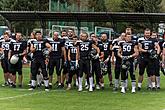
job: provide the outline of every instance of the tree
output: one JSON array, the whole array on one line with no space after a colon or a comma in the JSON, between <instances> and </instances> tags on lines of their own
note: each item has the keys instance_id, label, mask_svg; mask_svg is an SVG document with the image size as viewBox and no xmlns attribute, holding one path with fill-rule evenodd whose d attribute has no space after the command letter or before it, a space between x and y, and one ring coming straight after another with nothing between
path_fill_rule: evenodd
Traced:
<instances>
[{"instance_id":1,"label":"tree","mask_svg":"<svg viewBox=\"0 0 165 110\"><path fill-rule=\"evenodd\" d=\"M49 7L49 1L47 0L1 0L0 3L0 10L5 11L48 11ZM37 22L33 22L29 21L28 23L28 21L24 22L20 21L22 22L11 22L13 28L15 28L15 30L23 33L24 34L31 33L29 32L33 30L32 29L36 27L40 27Z\"/></svg>"},{"instance_id":2,"label":"tree","mask_svg":"<svg viewBox=\"0 0 165 110\"><path fill-rule=\"evenodd\" d=\"M122 0L120 7L121 7L121 11L128 12L136 12L151 13L157 13L161 11L161 5L160 5L162 1L163 0ZM143 29L147 27L152 28L150 29L155 29L157 26L157 24L152 23L148 21L147 23L125 23L128 25L132 25L132 27L134 27L138 30Z\"/></svg>"}]
</instances>

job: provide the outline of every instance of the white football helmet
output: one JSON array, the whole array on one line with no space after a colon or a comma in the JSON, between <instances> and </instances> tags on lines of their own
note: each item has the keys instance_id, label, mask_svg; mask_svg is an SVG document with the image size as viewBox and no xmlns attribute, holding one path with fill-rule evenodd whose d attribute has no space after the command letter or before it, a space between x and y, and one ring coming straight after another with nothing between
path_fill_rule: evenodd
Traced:
<instances>
[{"instance_id":1,"label":"white football helmet","mask_svg":"<svg viewBox=\"0 0 165 110\"><path fill-rule=\"evenodd\" d=\"M19 58L18 56L14 55L13 55L10 60L11 65L12 64L16 64L18 62Z\"/></svg>"}]
</instances>

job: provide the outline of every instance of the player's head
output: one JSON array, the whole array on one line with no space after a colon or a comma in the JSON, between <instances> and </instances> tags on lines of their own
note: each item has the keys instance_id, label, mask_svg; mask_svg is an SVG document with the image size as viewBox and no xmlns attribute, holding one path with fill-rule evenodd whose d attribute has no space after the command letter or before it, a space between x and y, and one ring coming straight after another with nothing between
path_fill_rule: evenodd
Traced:
<instances>
[{"instance_id":1,"label":"player's head","mask_svg":"<svg viewBox=\"0 0 165 110\"><path fill-rule=\"evenodd\" d=\"M62 30L61 33L61 37L66 37L67 35L67 31L66 30Z\"/></svg>"},{"instance_id":2,"label":"player's head","mask_svg":"<svg viewBox=\"0 0 165 110\"><path fill-rule=\"evenodd\" d=\"M33 32L31 32L30 37L31 39L35 39L35 33Z\"/></svg>"},{"instance_id":3,"label":"player's head","mask_svg":"<svg viewBox=\"0 0 165 110\"><path fill-rule=\"evenodd\" d=\"M75 43L78 39L78 37L77 36L73 36L73 41L74 45Z\"/></svg>"},{"instance_id":4,"label":"player's head","mask_svg":"<svg viewBox=\"0 0 165 110\"><path fill-rule=\"evenodd\" d=\"M18 41L22 39L22 34L19 32L17 32L16 35L16 40Z\"/></svg>"},{"instance_id":5,"label":"player's head","mask_svg":"<svg viewBox=\"0 0 165 110\"><path fill-rule=\"evenodd\" d=\"M90 36L92 40L93 41L97 42L98 38L97 37L93 32Z\"/></svg>"},{"instance_id":6,"label":"player's head","mask_svg":"<svg viewBox=\"0 0 165 110\"><path fill-rule=\"evenodd\" d=\"M131 27L127 27L125 31L126 34L132 34L132 30Z\"/></svg>"},{"instance_id":7,"label":"player's head","mask_svg":"<svg viewBox=\"0 0 165 110\"><path fill-rule=\"evenodd\" d=\"M145 38L150 38L151 34L151 30L148 28L146 30L145 28L144 35Z\"/></svg>"},{"instance_id":8,"label":"player's head","mask_svg":"<svg viewBox=\"0 0 165 110\"><path fill-rule=\"evenodd\" d=\"M125 40L127 41L131 41L132 38L130 37L132 37L130 33L129 35L128 32L125 36Z\"/></svg>"},{"instance_id":9,"label":"player's head","mask_svg":"<svg viewBox=\"0 0 165 110\"><path fill-rule=\"evenodd\" d=\"M70 29L68 31L68 37L71 38L74 36L74 31Z\"/></svg>"},{"instance_id":10,"label":"player's head","mask_svg":"<svg viewBox=\"0 0 165 110\"><path fill-rule=\"evenodd\" d=\"M58 40L59 34L58 32L54 32L53 34L53 38L54 40Z\"/></svg>"},{"instance_id":11,"label":"player's head","mask_svg":"<svg viewBox=\"0 0 165 110\"><path fill-rule=\"evenodd\" d=\"M8 40L9 40L9 33L5 32L3 35L5 41Z\"/></svg>"},{"instance_id":12,"label":"player's head","mask_svg":"<svg viewBox=\"0 0 165 110\"><path fill-rule=\"evenodd\" d=\"M38 40L42 40L42 35L41 31L36 31L35 34L36 39Z\"/></svg>"},{"instance_id":13,"label":"player's head","mask_svg":"<svg viewBox=\"0 0 165 110\"><path fill-rule=\"evenodd\" d=\"M127 33L121 33L120 38L122 39L120 40L125 40L126 34Z\"/></svg>"},{"instance_id":14,"label":"player's head","mask_svg":"<svg viewBox=\"0 0 165 110\"><path fill-rule=\"evenodd\" d=\"M80 39L83 41L87 40L88 36L89 35L85 32L84 32L80 34Z\"/></svg>"},{"instance_id":15,"label":"player's head","mask_svg":"<svg viewBox=\"0 0 165 110\"><path fill-rule=\"evenodd\" d=\"M152 38L157 38L158 36L158 34L154 31L153 30L151 37Z\"/></svg>"},{"instance_id":16,"label":"player's head","mask_svg":"<svg viewBox=\"0 0 165 110\"><path fill-rule=\"evenodd\" d=\"M107 34L106 33L102 33L101 35L101 39L103 42L107 40Z\"/></svg>"}]
</instances>

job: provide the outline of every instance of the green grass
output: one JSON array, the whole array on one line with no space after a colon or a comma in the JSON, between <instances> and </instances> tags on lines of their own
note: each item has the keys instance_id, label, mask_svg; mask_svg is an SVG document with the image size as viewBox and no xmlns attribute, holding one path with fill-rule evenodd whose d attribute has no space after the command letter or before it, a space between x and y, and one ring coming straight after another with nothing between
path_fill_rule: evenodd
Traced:
<instances>
[{"instance_id":1,"label":"green grass","mask_svg":"<svg viewBox=\"0 0 165 110\"><path fill-rule=\"evenodd\" d=\"M28 67L23 69L24 73L24 87L21 89L17 88L15 89L7 87L0 87L0 110L164 110L165 108L165 83L164 79L165 79L163 75L161 77L161 90L157 91L147 91L146 88L146 78L141 92L136 92L136 94L131 94L131 93L130 89L126 94L121 94L120 91L114 93L110 87L108 85L107 77L105 83L107 84L105 90L95 91L91 93L86 91L79 93L76 89L70 90L72 91L58 90L54 89L49 92L45 92L43 89L32 91L28 91L28 86L26 86L28 82L29 71ZM2 85L3 81L3 74L1 74L0 78L0 82ZM131 89L130 85L130 81L129 84L129 88ZM2 71L0 68L0 72L2 73Z\"/></svg>"}]
</instances>

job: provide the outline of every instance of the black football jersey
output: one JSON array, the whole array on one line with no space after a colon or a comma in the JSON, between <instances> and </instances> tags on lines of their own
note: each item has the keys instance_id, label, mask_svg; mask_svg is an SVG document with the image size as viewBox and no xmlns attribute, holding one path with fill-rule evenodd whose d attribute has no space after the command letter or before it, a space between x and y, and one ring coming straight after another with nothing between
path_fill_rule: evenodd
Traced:
<instances>
[{"instance_id":1,"label":"black football jersey","mask_svg":"<svg viewBox=\"0 0 165 110\"><path fill-rule=\"evenodd\" d=\"M111 44L112 46L112 41L108 40L105 42L99 42L99 47L100 45L103 49L104 53L104 58L107 58L110 54L111 56L112 51L110 49Z\"/></svg>"},{"instance_id":2,"label":"black football jersey","mask_svg":"<svg viewBox=\"0 0 165 110\"><path fill-rule=\"evenodd\" d=\"M39 58L37 59L44 58L43 51L44 48L46 48L46 42L48 41L42 40L40 41L33 41L32 40L31 45L32 43L35 48L36 49L34 53L33 54L33 58Z\"/></svg>"},{"instance_id":3,"label":"black football jersey","mask_svg":"<svg viewBox=\"0 0 165 110\"><path fill-rule=\"evenodd\" d=\"M51 39L53 38L48 38L50 39L47 39L52 48L52 51L50 53L50 57L59 58L63 57L62 56L62 47L64 47L64 43L63 40L60 39L56 40Z\"/></svg>"},{"instance_id":4,"label":"black football jersey","mask_svg":"<svg viewBox=\"0 0 165 110\"><path fill-rule=\"evenodd\" d=\"M5 58L8 58L8 53L10 49L10 43L15 40L11 39L10 39L6 41L3 39L1 40L0 41L0 47L4 50Z\"/></svg>"},{"instance_id":5,"label":"black football jersey","mask_svg":"<svg viewBox=\"0 0 165 110\"><path fill-rule=\"evenodd\" d=\"M10 44L11 55L23 53L24 49L25 51L27 47L27 42L25 41L18 41L18 42L14 40L14 42L13 40Z\"/></svg>"},{"instance_id":6,"label":"black football jersey","mask_svg":"<svg viewBox=\"0 0 165 110\"><path fill-rule=\"evenodd\" d=\"M92 49L92 43L93 45L92 41L86 40L87 41L83 41L77 42L77 46L78 44L80 54L80 58L86 58L84 57L88 58L90 55L90 53Z\"/></svg>"},{"instance_id":7,"label":"black football jersey","mask_svg":"<svg viewBox=\"0 0 165 110\"><path fill-rule=\"evenodd\" d=\"M72 45L71 47L70 45L68 49L70 50L70 56L71 60L75 61L76 59L77 50L77 46L76 45Z\"/></svg>"},{"instance_id":8,"label":"black football jersey","mask_svg":"<svg viewBox=\"0 0 165 110\"><path fill-rule=\"evenodd\" d=\"M155 50L155 43L159 43L158 42L157 40L152 38L146 39L143 37L138 39L138 44L139 42L142 46L142 49L147 50ZM148 57L149 53L144 52L139 55L142 55Z\"/></svg>"},{"instance_id":9,"label":"black football jersey","mask_svg":"<svg viewBox=\"0 0 165 110\"><path fill-rule=\"evenodd\" d=\"M122 56L128 56L133 54L134 52L134 48L136 44L134 41L130 41L128 42L124 42L120 43L120 46L122 50Z\"/></svg>"}]
</instances>

